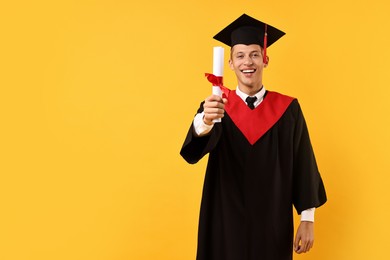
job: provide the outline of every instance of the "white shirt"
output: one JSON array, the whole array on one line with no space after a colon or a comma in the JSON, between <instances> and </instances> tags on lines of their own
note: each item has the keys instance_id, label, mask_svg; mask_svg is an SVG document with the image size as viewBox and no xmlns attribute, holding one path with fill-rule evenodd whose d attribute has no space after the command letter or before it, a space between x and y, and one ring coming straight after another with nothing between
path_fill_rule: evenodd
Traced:
<instances>
[{"instance_id":1,"label":"white shirt","mask_svg":"<svg viewBox=\"0 0 390 260\"><path fill-rule=\"evenodd\" d=\"M209 133L213 127L214 124L210 125L205 124L203 120L204 115L203 111L202 113L198 113L195 117L193 123L195 133L199 136L203 136ZM301 221L307 221L314 222L314 220L315 208L310 208L301 212ZM254 103L254 107L256 107L261 104L264 98L264 96L266 92L264 85L261 90L257 93L254 95L258 98L257 99ZM237 87L236 90L236 94L245 102L246 98L250 95L248 95L243 92Z\"/></svg>"}]
</instances>

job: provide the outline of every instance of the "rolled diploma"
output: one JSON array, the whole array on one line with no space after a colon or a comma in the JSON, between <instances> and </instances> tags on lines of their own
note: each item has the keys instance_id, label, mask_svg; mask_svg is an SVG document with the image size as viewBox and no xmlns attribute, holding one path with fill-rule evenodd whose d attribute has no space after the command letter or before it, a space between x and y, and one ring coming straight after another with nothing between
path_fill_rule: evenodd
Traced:
<instances>
[{"instance_id":1,"label":"rolled diploma","mask_svg":"<svg viewBox=\"0 0 390 260\"><path fill-rule=\"evenodd\" d=\"M214 75L219 77L223 77L224 63L224 48L222 47L214 47L213 50L213 73ZM219 86L213 86L212 89L212 94L222 97L222 92ZM216 119L212 122L221 122L221 119Z\"/></svg>"}]
</instances>

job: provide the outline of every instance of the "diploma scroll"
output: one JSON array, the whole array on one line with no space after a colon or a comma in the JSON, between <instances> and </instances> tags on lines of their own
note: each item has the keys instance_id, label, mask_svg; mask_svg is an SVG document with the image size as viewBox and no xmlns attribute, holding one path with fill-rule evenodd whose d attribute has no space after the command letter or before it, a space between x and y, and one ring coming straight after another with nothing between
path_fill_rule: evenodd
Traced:
<instances>
[{"instance_id":1,"label":"diploma scroll","mask_svg":"<svg viewBox=\"0 0 390 260\"><path fill-rule=\"evenodd\" d=\"M222 47L214 47L213 50L213 75L216 75L214 76L223 78L224 64L224 48ZM222 97L222 91L220 86L212 86L212 94ZM221 119L216 119L212 122L221 122Z\"/></svg>"}]
</instances>

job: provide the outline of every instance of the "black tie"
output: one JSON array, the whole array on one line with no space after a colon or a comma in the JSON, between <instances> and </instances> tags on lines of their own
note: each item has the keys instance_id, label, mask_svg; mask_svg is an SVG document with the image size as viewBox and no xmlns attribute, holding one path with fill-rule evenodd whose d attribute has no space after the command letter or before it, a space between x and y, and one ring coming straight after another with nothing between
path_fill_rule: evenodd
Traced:
<instances>
[{"instance_id":1,"label":"black tie","mask_svg":"<svg viewBox=\"0 0 390 260\"><path fill-rule=\"evenodd\" d=\"M254 103L257 99L257 98L256 96L252 97L248 96L246 99L247 104L249 108L253 110L255 107L254 108Z\"/></svg>"}]
</instances>

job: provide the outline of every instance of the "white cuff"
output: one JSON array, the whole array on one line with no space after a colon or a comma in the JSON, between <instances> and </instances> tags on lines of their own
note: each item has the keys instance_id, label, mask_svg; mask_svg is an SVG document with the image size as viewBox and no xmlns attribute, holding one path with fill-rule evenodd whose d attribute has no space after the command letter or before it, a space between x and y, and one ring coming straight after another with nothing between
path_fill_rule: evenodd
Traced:
<instances>
[{"instance_id":1,"label":"white cuff","mask_svg":"<svg viewBox=\"0 0 390 260\"><path fill-rule=\"evenodd\" d=\"M193 122L194 130L197 136L201 136L205 135L209 133L213 127L214 124L210 125L205 124L203 120L204 115L203 111L202 113L198 113L195 117Z\"/></svg>"},{"instance_id":2,"label":"white cuff","mask_svg":"<svg viewBox=\"0 0 390 260\"><path fill-rule=\"evenodd\" d=\"M314 220L315 208L312 208L305 210L301 212L301 221L305 221L314 222Z\"/></svg>"}]
</instances>

